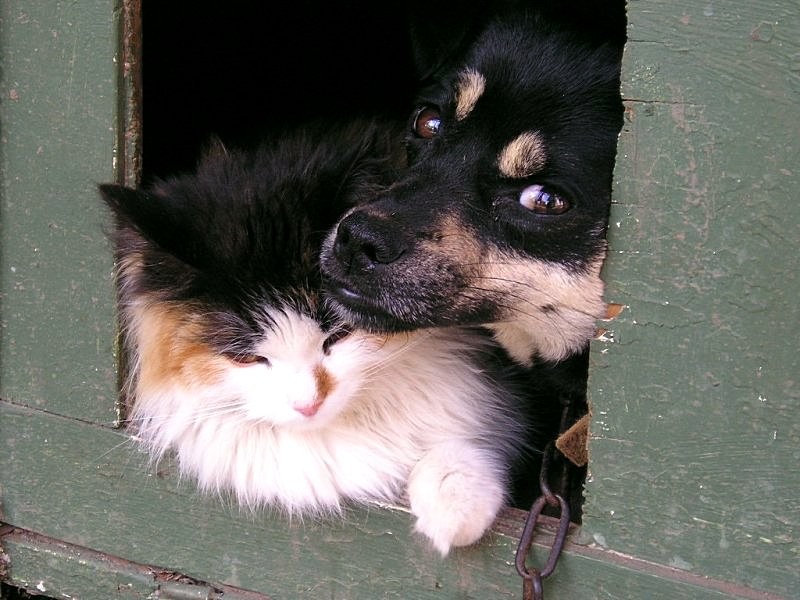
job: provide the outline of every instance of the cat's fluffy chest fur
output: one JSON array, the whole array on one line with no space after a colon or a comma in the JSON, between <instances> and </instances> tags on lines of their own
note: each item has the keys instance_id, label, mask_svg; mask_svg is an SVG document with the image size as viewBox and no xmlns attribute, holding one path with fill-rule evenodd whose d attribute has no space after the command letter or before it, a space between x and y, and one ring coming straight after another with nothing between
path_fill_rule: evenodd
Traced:
<instances>
[{"instance_id":1,"label":"cat's fluffy chest fur","mask_svg":"<svg viewBox=\"0 0 800 600\"><path fill-rule=\"evenodd\" d=\"M307 316L285 309L268 337L279 338L259 345L259 351L273 358L291 344L296 346L268 366L255 362L242 365L212 356L196 359L205 374L191 372L164 374L165 362L159 362L159 374L149 375L144 368L137 386L137 399L131 418L138 426L137 433L156 455L174 447L182 472L192 475L202 488L214 491L233 490L242 505L274 505L293 513L336 511L343 500L397 500L405 491L411 471L426 454L439 446L452 449L447 461L486 444L486 474L474 469L480 488L494 487L498 498L503 499L504 459L514 452L512 433L521 427L510 411L504 415L501 408L506 402L501 389L477 371L480 365L479 348L487 342L474 332L455 329L425 330L385 338L357 331L333 345L327 354L321 350L325 335ZM494 440L496 455L482 437ZM176 331L173 350L182 342ZM145 363L155 358L146 354L139 359ZM186 362L176 366L179 371L187 368ZM191 384L202 377L202 385Z\"/></svg>"},{"instance_id":2,"label":"cat's fluffy chest fur","mask_svg":"<svg viewBox=\"0 0 800 600\"><path fill-rule=\"evenodd\" d=\"M324 308L316 258L320 240L341 213L358 200L362 187L381 184L390 150L381 131L360 125L325 134L301 134L251 154L218 152L209 155L194 174L160 183L145 192L103 185L103 196L115 215L120 306L126 344L132 363L128 387L132 431L156 458L169 451L175 452L181 472L207 490L233 493L243 505L276 507L294 515L336 512L344 502L395 501L407 493L419 529L443 555L453 546L473 543L487 530L507 497L509 461L520 452L523 427L514 390L487 334L471 329L433 329L386 336L349 329Z\"/></svg>"}]
</instances>

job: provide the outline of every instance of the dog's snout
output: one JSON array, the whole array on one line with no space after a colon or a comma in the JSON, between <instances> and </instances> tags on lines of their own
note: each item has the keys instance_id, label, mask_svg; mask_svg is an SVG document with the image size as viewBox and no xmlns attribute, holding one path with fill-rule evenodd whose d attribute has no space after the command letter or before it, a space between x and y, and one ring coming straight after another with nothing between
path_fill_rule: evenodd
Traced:
<instances>
[{"instance_id":1,"label":"dog's snout","mask_svg":"<svg viewBox=\"0 0 800 600\"><path fill-rule=\"evenodd\" d=\"M404 253L404 246L400 241L398 233L388 219L370 215L360 211L355 211L342 220L338 226L333 248L337 260L349 267L367 268L382 264L388 264L397 260Z\"/></svg>"}]
</instances>

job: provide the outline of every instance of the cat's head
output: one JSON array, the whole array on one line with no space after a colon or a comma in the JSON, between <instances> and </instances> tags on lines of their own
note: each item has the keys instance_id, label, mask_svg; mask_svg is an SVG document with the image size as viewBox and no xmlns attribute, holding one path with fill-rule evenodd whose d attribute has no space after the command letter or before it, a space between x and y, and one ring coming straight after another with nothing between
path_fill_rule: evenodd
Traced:
<instances>
[{"instance_id":1,"label":"cat's head","mask_svg":"<svg viewBox=\"0 0 800 600\"><path fill-rule=\"evenodd\" d=\"M132 417L137 421L153 420L157 429L172 416L183 414L186 423L212 418L229 418L238 423L311 429L324 426L347 409L349 400L368 382L373 368L379 361L385 341L381 338L362 331L351 331L339 324L329 325L312 316L307 306L297 302L254 305L247 324L231 311L204 312L199 305L178 303L139 305L130 308L129 343L133 343L136 360L136 376L133 386L134 403Z\"/></svg>"},{"instance_id":2,"label":"cat's head","mask_svg":"<svg viewBox=\"0 0 800 600\"><path fill-rule=\"evenodd\" d=\"M143 190L112 184L100 186L101 195L115 217L115 239L122 293L156 293L160 298L230 302L232 293L244 297L273 289L281 293L294 288L319 289L318 253L322 238L347 209L366 200L393 180L395 170L403 162L400 136L389 125L370 120L359 120L343 125L311 126L265 142L253 151L227 149L218 141L213 141L195 171L155 182Z\"/></svg>"},{"instance_id":3,"label":"cat's head","mask_svg":"<svg viewBox=\"0 0 800 600\"><path fill-rule=\"evenodd\" d=\"M325 362L339 363L334 347L352 345L356 336L342 335L348 330L327 312L320 297L318 253L322 238L345 210L391 179L397 137L388 129L370 122L360 122L327 131L305 130L263 145L253 152L227 150L218 143L205 155L195 172L160 181L142 190L115 185L101 185L101 195L114 216L118 285L122 326L131 362L131 391L134 405L150 394L169 402L167 388L203 390L219 387L225 396L273 392L294 407L288 416L322 417L321 400L331 395L342 377L318 366Z\"/></svg>"},{"instance_id":4,"label":"cat's head","mask_svg":"<svg viewBox=\"0 0 800 600\"><path fill-rule=\"evenodd\" d=\"M339 324L330 329L305 311L284 304L281 308L264 307L261 337L253 338L249 347L224 354L225 362L219 361L220 369L216 387L217 398L228 398L230 408L247 421L266 423L274 426L308 429L322 428L351 407L351 400L363 389L369 386L371 375L387 352L385 338L359 330L353 331Z\"/></svg>"}]
</instances>

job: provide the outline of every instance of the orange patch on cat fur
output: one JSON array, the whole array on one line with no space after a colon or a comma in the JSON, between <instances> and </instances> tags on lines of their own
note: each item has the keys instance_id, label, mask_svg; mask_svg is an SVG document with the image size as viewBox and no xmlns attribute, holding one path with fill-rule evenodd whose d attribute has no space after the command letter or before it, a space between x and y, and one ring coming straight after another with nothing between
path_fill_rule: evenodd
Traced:
<instances>
[{"instance_id":1,"label":"orange patch on cat fur","mask_svg":"<svg viewBox=\"0 0 800 600\"><path fill-rule=\"evenodd\" d=\"M208 385L215 383L225 367L225 360L200 340L201 330L198 317L184 307L159 304L151 304L140 309L132 331L138 350L138 361L140 368L138 384L140 388L150 390L169 385L172 380L181 386Z\"/></svg>"},{"instance_id":2,"label":"orange patch on cat fur","mask_svg":"<svg viewBox=\"0 0 800 600\"><path fill-rule=\"evenodd\" d=\"M321 365L316 365L313 371L314 378L316 383L317 397L320 401L324 400L330 393L336 385L335 379L331 373Z\"/></svg>"}]
</instances>

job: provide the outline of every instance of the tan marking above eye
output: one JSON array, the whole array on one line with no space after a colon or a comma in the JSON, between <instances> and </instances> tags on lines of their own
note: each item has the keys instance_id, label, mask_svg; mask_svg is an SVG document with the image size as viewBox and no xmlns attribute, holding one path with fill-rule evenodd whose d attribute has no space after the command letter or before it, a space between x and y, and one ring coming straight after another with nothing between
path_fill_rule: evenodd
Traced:
<instances>
[{"instance_id":1,"label":"tan marking above eye","mask_svg":"<svg viewBox=\"0 0 800 600\"><path fill-rule=\"evenodd\" d=\"M545 146L540 134L536 132L529 131L523 133L509 143L498 155L498 168L502 176L515 179L529 177L544 167L547 157Z\"/></svg>"},{"instance_id":2,"label":"tan marking above eye","mask_svg":"<svg viewBox=\"0 0 800 600\"><path fill-rule=\"evenodd\" d=\"M483 75L473 69L470 68L463 71L459 74L456 90L456 119L460 121L464 119L472 112L485 89L486 81Z\"/></svg>"}]
</instances>

